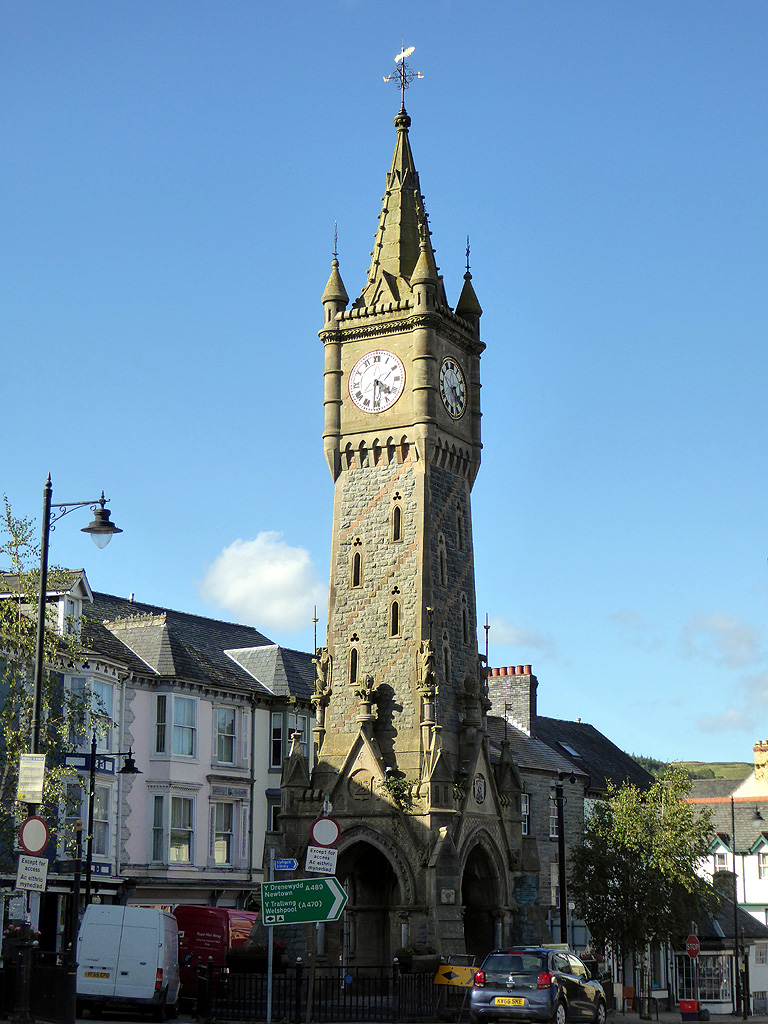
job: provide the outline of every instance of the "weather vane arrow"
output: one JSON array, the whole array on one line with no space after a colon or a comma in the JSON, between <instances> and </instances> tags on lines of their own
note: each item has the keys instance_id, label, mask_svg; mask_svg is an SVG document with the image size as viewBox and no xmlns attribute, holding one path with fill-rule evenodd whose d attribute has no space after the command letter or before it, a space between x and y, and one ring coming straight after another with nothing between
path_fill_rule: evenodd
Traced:
<instances>
[{"instance_id":1,"label":"weather vane arrow","mask_svg":"<svg viewBox=\"0 0 768 1024\"><path fill-rule=\"evenodd\" d=\"M401 91L401 106L404 110L404 98L405 90L410 87L411 82L415 79L422 79L424 76L422 71L413 71L406 62L407 58L414 52L415 47L411 46L407 48L403 47L400 53L394 58L396 66L394 71L388 76L383 77L384 82L396 81Z\"/></svg>"}]
</instances>

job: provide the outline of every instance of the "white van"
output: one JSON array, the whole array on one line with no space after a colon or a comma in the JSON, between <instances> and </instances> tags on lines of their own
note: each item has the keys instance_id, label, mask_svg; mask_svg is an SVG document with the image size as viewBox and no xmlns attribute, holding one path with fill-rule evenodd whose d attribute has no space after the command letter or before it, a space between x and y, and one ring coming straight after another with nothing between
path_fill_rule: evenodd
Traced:
<instances>
[{"instance_id":1,"label":"white van","mask_svg":"<svg viewBox=\"0 0 768 1024\"><path fill-rule=\"evenodd\" d=\"M91 904L86 908L78 936L77 959L77 995L78 1017L83 1009L89 1009L93 1017L108 1007L127 1006L151 1010L155 1020L163 1021L166 1016L177 1016L180 983L178 953L178 925L173 915L159 909Z\"/></svg>"}]
</instances>

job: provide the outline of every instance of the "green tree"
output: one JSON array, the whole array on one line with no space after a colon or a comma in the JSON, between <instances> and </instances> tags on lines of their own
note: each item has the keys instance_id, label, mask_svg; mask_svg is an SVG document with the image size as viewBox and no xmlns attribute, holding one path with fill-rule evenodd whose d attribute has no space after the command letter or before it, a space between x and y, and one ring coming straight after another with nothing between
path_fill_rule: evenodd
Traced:
<instances>
[{"instance_id":1,"label":"green tree","mask_svg":"<svg viewBox=\"0 0 768 1024\"><path fill-rule=\"evenodd\" d=\"M4 510L0 527L0 558L3 597L0 601L0 870L9 871L15 866L14 840L20 822L26 817L26 806L16 800L20 755L30 750L34 669L39 599L39 550L33 519L14 517L8 499L4 496ZM73 735L84 735L98 724L98 708L92 707L88 694L65 691L63 684L63 674L76 672L84 657L77 623L66 623L63 631L56 631L56 622L49 619L44 641L44 666L42 683L40 751L47 756L43 800L37 812L47 819L53 837L58 831L59 810L66 796L66 779L72 773L61 765L65 750L70 749ZM48 574L48 592L64 589L71 585L73 573L52 567Z\"/></svg>"},{"instance_id":2,"label":"green tree","mask_svg":"<svg viewBox=\"0 0 768 1024\"><path fill-rule=\"evenodd\" d=\"M713 905L713 891L696 869L706 854L712 833L709 813L685 801L691 785L686 772L678 768L670 768L645 792L627 783L611 789L586 820L583 841L572 851L570 891L577 909L600 949L608 945L631 957L643 951L649 943L670 941L685 935L692 920Z\"/></svg>"}]
</instances>

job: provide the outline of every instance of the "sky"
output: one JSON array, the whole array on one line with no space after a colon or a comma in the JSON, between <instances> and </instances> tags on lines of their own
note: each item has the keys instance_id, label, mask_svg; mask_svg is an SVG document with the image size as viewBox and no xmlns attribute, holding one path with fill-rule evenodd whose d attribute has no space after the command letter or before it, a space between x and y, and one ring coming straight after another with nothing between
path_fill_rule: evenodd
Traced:
<instances>
[{"instance_id":1,"label":"sky","mask_svg":"<svg viewBox=\"0 0 768 1024\"><path fill-rule=\"evenodd\" d=\"M483 462L472 494L478 617L488 616L490 665L533 664L541 714L589 722L626 751L667 759L751 761L753 742L768 735L768 568L766 440L768 4L763 0L305 0L277 4L251 0L4 0L0 7L0 348L2 352L0 486L18 515L40 518L44 480L51 472L55 502L90 501L104 490L121 534L101 553L83 536L87 508L61 519L51 537L51 563L86 569L91 588L189 612L253 624L276 642L306 651L325 634L333 488L322 451L322 296L337 228L340 269L350 296L361 292L394 143L399 91L383 81L403 44L416 46L410 65L424 74L406 94L412 146L450 303L459 299L469 234L473 283L482 306Z\"/></svg>"}]
</instances>

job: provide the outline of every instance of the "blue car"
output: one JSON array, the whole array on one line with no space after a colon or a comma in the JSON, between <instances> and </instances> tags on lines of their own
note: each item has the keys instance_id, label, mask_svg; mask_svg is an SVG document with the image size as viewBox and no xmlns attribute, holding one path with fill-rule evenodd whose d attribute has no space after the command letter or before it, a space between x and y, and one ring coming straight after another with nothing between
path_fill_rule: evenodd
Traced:
<instances>
[{"instance_id":1,"label":"blue car","mask_svg":"<svg viewBox=\"0 0 768 1024\"><path fill-rule=\"evenodd\" d=\"M470 1015L472 1024L494 1021L540 1021L555 1024L585 1020L599 1024L606 1023L606 997L602 986L577 956L565 950L538 947L518 948L507 950L495 950L489 953L474 976L474 982L470 995Z\"/></svg>"}]
</instances>

